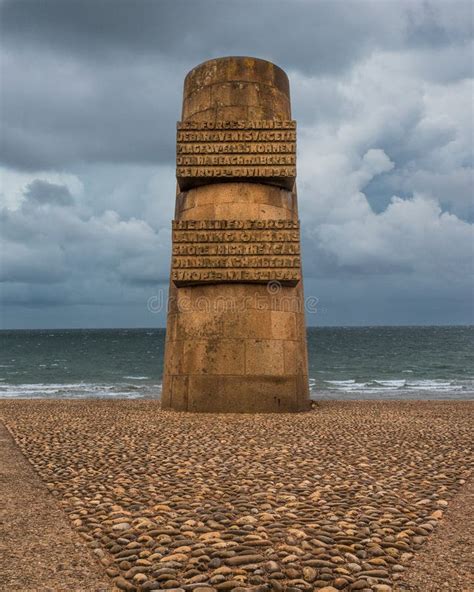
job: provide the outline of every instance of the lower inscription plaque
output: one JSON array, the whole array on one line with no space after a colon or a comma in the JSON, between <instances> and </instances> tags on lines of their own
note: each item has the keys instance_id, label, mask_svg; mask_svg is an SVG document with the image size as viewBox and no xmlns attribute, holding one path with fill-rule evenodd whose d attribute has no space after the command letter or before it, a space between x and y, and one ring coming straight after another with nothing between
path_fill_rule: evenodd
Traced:
<instances>
[{"instance_id":1,"label":"lower inscription plaque","mask_svg":"<svg viewBox=\"0 0 474 592\"><path fill-rule=\"evenodd\" d=\"M284 285L296 285L301 278L299 222L291 220L173 220L173 247L171 277L176 286L181 286L224 282L265 283L272 281L277 281Z\"/></svg>"}]
</instances>

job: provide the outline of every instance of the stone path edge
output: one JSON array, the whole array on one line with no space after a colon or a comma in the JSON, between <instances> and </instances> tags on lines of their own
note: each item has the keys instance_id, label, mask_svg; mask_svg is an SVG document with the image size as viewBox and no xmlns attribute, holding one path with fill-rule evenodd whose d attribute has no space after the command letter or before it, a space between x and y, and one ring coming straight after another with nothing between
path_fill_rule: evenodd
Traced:
<instances>
[{"instance_id":1,"label":"stone path edge","mask_svg":"<svg viewBox=\"0 0 474 592\"><path fill-rule=\"evenodd\" d=\"M29 591L56 592L62 591L79 592L113 592L117 589L106 575L103 567L77 532L56 499L38 473L32 462L24 453L18 444L11 429L4 421L0 420L0 457L2 461L0 468L0 488L2 500L0 517L0 589L16 592Z\"/></svg>"}]
</instances>

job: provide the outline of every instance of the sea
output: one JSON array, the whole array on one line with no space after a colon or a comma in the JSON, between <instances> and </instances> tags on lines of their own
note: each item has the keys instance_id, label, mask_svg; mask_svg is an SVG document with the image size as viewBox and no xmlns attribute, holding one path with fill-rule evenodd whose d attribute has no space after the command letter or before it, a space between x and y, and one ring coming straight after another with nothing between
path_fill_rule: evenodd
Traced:
<instances>
[{"instance_id":1,"label":"sea","mask_svg":"<svg viewBox=\"0 0 474 592\"><path fill-rule=\"evenodd\" d=\"M309 381L312 399L360 400L365 399L474 399L474 326L388 327L328 327L308 328ZM165 338L165 329L70 329L64 330L0 330L0 398L14 399L27 398L119 399L160 398Z\"/></svg>"}]
</instances>

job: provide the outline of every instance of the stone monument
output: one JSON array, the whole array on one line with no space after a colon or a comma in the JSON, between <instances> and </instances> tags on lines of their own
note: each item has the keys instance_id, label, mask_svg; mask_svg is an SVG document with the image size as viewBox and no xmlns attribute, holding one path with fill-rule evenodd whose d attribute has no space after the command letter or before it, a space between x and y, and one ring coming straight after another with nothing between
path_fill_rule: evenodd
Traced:
<instances>
[{"instance_id":1,"label":"stone monument","mask_svg":"<svg viewBox=\"0 0 474 592\"><path fill-rule=\"evenodd\" d=\"M205 412L295 412L309 409L308 371L296 188L296 122L291 120L288 78L283 70L268 61L246 57L228 57L208 61L194 68L185 78L182 119L177 125L177 191L175 215L172 225L172 255L162 399L162 407L182 411Z\"/></svg>"}]
</instances>

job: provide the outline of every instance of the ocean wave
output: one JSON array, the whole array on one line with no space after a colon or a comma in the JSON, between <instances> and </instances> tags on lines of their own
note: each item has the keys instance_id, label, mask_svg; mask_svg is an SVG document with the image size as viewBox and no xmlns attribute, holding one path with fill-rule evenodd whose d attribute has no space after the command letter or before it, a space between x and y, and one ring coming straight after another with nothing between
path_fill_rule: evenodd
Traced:
<instances>
[{"instance_id":1,"label":"ocean wave","mask_svg":"<svg viewBox=\"0 0 474 592\"><path fill-rule=\"evenodd\" d=\"M324 381L328 390L347 392L374 393L394 392L401 393L424 391L436 393L459 391L474 392L474 383L470 381L454 381L427 379L374 379L362 382L358 382L354 379L346 380L328 380ZM314 384L314 391L318 387Z\"/></svg>"},{"instance_id":2,"label":"ocean wave","mask_svg":"<svg viewBox=\"0 0 474 592\"><path fill-rule=\"evenodd\" d=\"M450 381L422 380L408 381L406 387L410 389L423 390L437 390L441 391L446 390L462 390L465 385L459 384L454 383Z\"/></svg>"},{"instance_id":3,"label":"ocean wave","mask_svg":"<svg viewBox=\"0 0 474 592\"><path fill-rule=\"evenodd\" d=\"M405 379L401 379L401 380L396 379L394 380L374 380L374 383L381 386L386 387L392 387L397 388L402 387L406 385L406 381Z\"/></svg>"},{"instance_id":4,"label":"ocean wave","mask_svg":"<svg viewBox=\"0 0 474 592\"><path fill-rule=\"evenodd\" d=\"M150 378L147 376L123 376L124 379L135 380L147 380Z\"/></svg>"},{"instance_id":5,"label":"ocean wave","mask_svg":"<svg viewBox=\"0 0 474 592\"><path fill-rule=\"evenodd\" d=\"M46 384L42 383L30 384L6 384L0 383L0 398L74 398L125 398L129 399L146 398L152 398L158 396L161 392L161 384L149 385L138 388L137 385L117 384L73 383L54 383Z\"/></svg>"},{"instance_id":6,"label":"ocean wave","mask_svg":"<svg viewBox=\"0 0 474 592\"><path fill-rule=\"evenodd\" d=\"M365 381L353 379L339 380L327 380L322 383L311 377L309 381L310 392L314 398L383 399L456 398L464 398L471 399L474 395L474 380L397 379L374 379ZM96 398L107 399L121 399L160 398L163 384L157 382L153 384L139 382L147 378L127 376L126 378L132 382L123 381L113 384L96 383L92 382L32 383L11 384L0 381L0 398L6 399L23 398L28 399L51 398L78 399Z\"/></svg>"},{"instance_id":7,"label":"ocean wave","mask_svg":"<svg viewBox=\"0 0 474 592\"><path fill-rule=\"evenodd\" d=\"M324 381L331 385L330 389L344 392L361 391L365 389L369 386L369 383L363 382L357 382L354 380L347 380L343 381Z\"/></svg>"}]
</instances>

